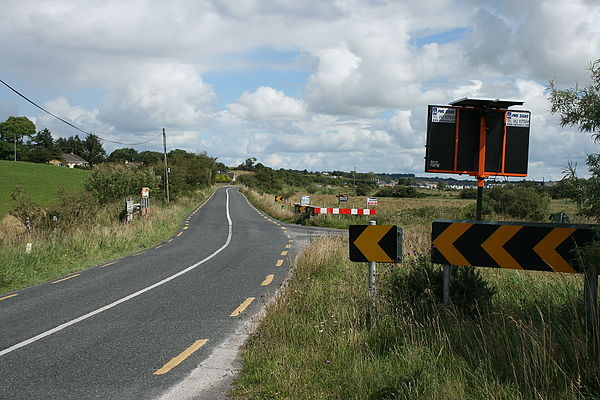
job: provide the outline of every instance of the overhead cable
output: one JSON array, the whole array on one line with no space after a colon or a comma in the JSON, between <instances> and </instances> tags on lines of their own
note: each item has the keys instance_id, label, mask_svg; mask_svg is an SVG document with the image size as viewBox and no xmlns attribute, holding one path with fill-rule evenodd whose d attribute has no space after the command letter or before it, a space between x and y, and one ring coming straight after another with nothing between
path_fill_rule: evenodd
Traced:
<instances>
[{"instance_id":1,"label":"overhead cable","mask_svg":"<svg viewBox=\"0 0 600 400\"><path fill-rule=\"evenodd\" d=\"M114 141L109 139L103 138L90 132L85 131L72 123L56 115L37 104L15 89L2 80L0 78L0 82L12 91L36 107L55 118L64 123L88 136L95 135L100 140L111 143L123 145L134 146L144 144L149 142L157 138L163 134L160 133L154 137L148 140L136 143L126 143L118 141Z\"/></svg>"}]
</instances>

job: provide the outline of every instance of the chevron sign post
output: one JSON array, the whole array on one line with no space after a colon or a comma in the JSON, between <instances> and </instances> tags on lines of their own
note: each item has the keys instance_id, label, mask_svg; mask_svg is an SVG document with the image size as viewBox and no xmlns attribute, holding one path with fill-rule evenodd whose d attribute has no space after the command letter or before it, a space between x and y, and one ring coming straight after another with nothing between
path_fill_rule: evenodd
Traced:
<instances>
[{"instance_id":1,"label":"chevron sign post","mask_svg":"<svg viewBox=\"0 0 600 400\"><path fill-rule=\"evenodd\" d=\"M577 249L594 241L594 228L599 228L595 225L583 225L536 223L446 220L435 220L432 226L432 245L431 260L435 263L451 265L474 266L573 273L583 273L576 262Z\"/></svg>"}]
</instances>

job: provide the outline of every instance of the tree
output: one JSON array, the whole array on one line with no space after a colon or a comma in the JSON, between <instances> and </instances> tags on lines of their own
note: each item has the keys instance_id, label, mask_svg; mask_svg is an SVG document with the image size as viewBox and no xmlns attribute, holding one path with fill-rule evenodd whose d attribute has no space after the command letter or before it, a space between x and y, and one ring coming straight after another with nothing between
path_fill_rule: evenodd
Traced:
<instances>
[{"instance_id":1,"label":"tree","mask_svg":"<svg viewBox=\"0 0 600 400\"><path fill-rule=\"evenodd\" d=\"M122 149L117 149L111 153L109 157L108 156L108 161L139 161L139 153L135 149L131 148L120 148Z\"/></svg>"},{"instance_id":2,"label":"tree","mask_svg":"<svg viewBox=\"0 0 600 400\"><path fill-rule=\"evenodd\" d=\"M141 162L147 165L153 164L157 162L161 162L163 159L163 153L152 151L143 151L138 154L138 159L137 161Z\"/></svg>"},{"instance_id":3,"label":"tree","mask_svg":"<svg viewBox=\"0 0 600 400\"><path fill-rule=\"evenodd\" d=\"M38 132L32 139L30 145L29 157L29 161L40 163L45 163L54 158L56 158L59 156L59 152L56 147L50 131L47 128L43 130Z\"/></svg>"},{"instance_id":4,"label":"tree","mask_svg":"<svg viewBox=\"0 0 600 400\"><path fill-rule=\"evenodd\" d=\"M104 162L106 156L106 152L103 147L98 136L91 134L88 135L83 143L83 154L80 155L85 159L92 165Z\"/></svg>"},{"instance_id":5,"label":"tree","mask_svg":"<svg viewBox=\"0 0 600 400\"><path fill-rule=\"evenodd\" d=\"M31 138L36 132L35 124L26 117L17 117L11 116L4 122L0 123L0 141L5 143L0 148L0 156L4 159L10 159L15 157L14 153L15 151L14 144L16 141L16 151L22 156L25 150L23 143L23 139L26 137ZM10 148L10 144L13 144L12 149L12 155L6 151ZM7 142L9 146L6 145Z\"/></svg>"},{"instance_id":6,"label":"tree","mask_svg":"<svg viewBox=\"0 0 600 400\"><path fill-rule=\"evenodd\" d=\"M239 169L246 170L252 170L254 169L254 165L257 160L255 157L251 157L249 158L248 158L242 163L238 166Z\"/></svg>"},{"instance_id":7,"label":"tree","mask_svg":"<svg viewBox=\"0 0 600 400\"><path fill-rule=\"evenodd\" d=\"M84 152L84 142L80 139L78 135L73 136L66 139L64 138L60 138L55 141L57 147L61 153L71 153L76 154L81 156Z\"/></svg>"},{"instance_id":8,"label":"tree","mask_svg":"<svg viewBox=\"0 0 600 400\"><path fill-rule=\"evenodd\" d=\"M573 126L577 125L581 131L590 133L595 142L600 140L600 59L595 60L589 67L592 80L592 84L582 89L577 86L567 89L558 89L553 81L549 82L548 88L550 92L551 113L559 114L561 127L567 125ZM589 154L586 163L591 173L591 177L587 180L578 178L573 167L570 164L564 179L572 186L572 197L577 203L582 214L600 221L600 154Z\"/></svg>"},{"instance_id":9,"label":"tree","mask_svg":"<svg viewBox=\"0 0 600 400\"><path fill-rule=\"evenodd\" d=\"M561 126L572 126L577 125L582 132L590 132L595 141L600 141L600 107L600 58L589 65L589 69L593 83L581 90L577 85L573 88L565 89L557 89L555 81L550 81L548 87L550 91L551 113L556 113L560 115L560 122Z\"/></svg>"}]
</instances>

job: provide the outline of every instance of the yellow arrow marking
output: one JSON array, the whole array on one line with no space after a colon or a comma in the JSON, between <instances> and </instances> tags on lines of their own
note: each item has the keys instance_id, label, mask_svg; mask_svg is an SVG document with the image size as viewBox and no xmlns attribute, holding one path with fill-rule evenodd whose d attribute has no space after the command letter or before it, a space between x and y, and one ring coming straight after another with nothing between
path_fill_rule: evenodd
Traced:
<instances>
[{"instance_id":1,"label":"yellow arrow marking","mask_svg":"<svg viewBox=\"0 0 600 400\"><path fill-rule=\"evenodd\" d=\"M576 273L576 272L566 260L556 252L556 248L568 238L576 229L574 228L554 228L548 235L536 245L533 249L551 268L557 272L561 272Z\"/></svg>"},{"instance_id":2,"label":"yellow arrow marking","mask_svg":"<svg viewBox=\"0 0 600 400\"><path fill-rule=\"evenodd\" d=\"M506 250L503 246L522 228L522 226L510 225L502 225L487 239L483 242L481 246L498 264L501 268L520 269L524 269Z\"/></svg>"},{"instance_id":3,"label":"yellow arrow marking","mask_svg":"<svg viewBox=\"0 0 600 400\"><path fill-rule=\"evenodd\" d=\"M375 225L369 225L358 237L354 242L354 244L365 257L368 261L383 262L394 262L377 243L390 231L391 227L383 225L379 226Z\"/></svg>"},{"instance_id":4,"label":"yellow arrow marking","mask_svg":"<svg viewBox=\"0 0 600 400\"><path fill-rule=\"evenodd\" d=\"M456 240L473 225L472 224L466 223L451 223L433 242L434 246L444 257L451 265L471 265L458 250L453 245Z\"/></svg>"}]
</instances>

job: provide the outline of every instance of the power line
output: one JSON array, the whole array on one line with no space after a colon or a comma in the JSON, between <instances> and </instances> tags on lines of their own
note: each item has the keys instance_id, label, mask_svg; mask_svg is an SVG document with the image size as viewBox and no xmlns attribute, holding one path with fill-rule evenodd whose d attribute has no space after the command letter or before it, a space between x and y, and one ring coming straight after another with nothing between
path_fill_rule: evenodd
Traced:
<instances>
[{"instance_id":1,"label":"power line","mask_svg":"<svg viewBox=\"0 0 600 400\"><path fill-rule=\"evenodd\" d=\"M15 89L2 80L0 78L0 83L4 84L8 88L22 98L36 107L48 114L64 123L73 128L83 133L88 136L95 135L100 140L111 143L131 146L135 146L147 143L157 138L162 135L162 132L148 140L142 142L136 143L127 143L106 139L92 133L86 131L56 115L37 104Z\"/></svg>"}]
</instances>

